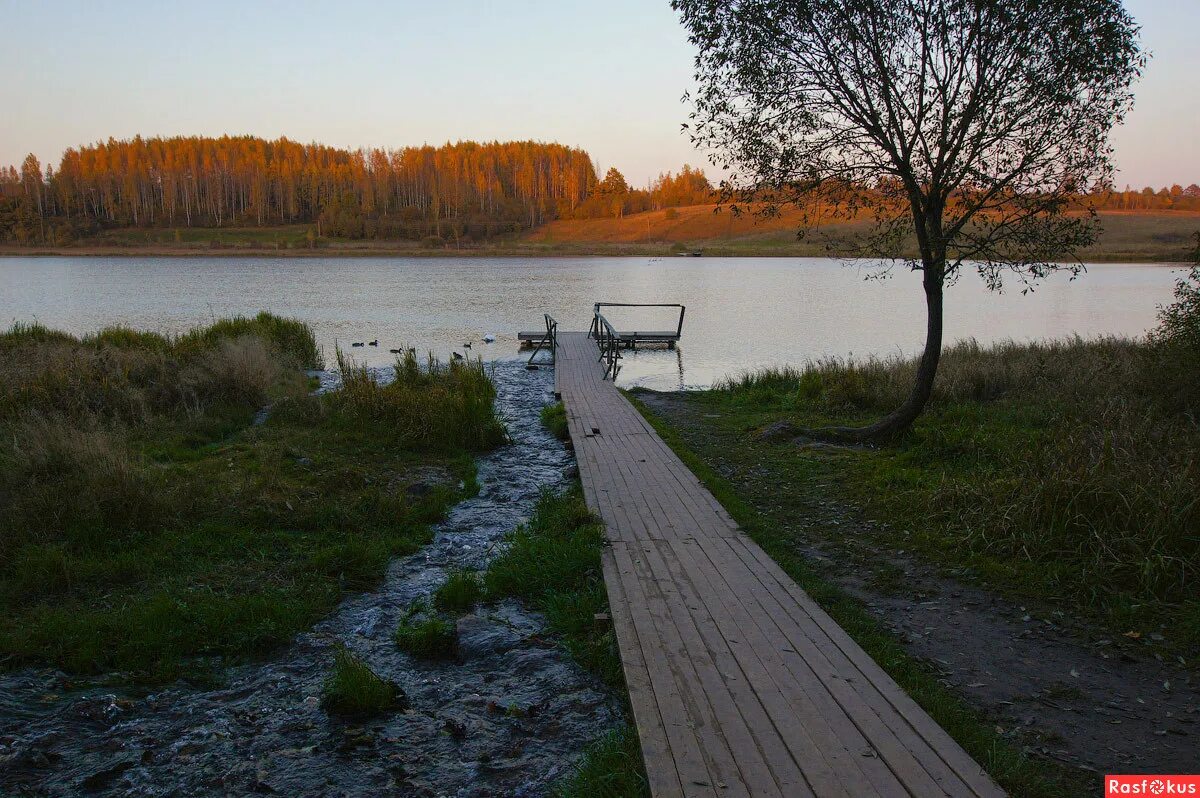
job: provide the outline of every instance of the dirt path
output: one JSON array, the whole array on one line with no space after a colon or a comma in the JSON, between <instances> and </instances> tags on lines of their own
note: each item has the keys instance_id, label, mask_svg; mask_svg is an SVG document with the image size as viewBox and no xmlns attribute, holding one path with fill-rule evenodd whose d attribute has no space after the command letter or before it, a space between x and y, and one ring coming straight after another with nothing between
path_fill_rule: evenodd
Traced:
<instances>
[{"instance_id":1,"label":"dirt path","mask_svg":"<svg viewBox=\"0 0 1200 798\"><path fill-rule=\"evenodd\" d=\"M1200 771L1200 679L1194 669L1155 653L1154 640L1109 635L1068 620L1063 609L1024 607L901 552L872 546L872 525L851 507L827 498L810 502L802 519L772 502L777 486L761 463L752 466L729 459L731 432L707 421L704 409L684 394L646 393L638 398L680 432L690 447L733 484L754 508L795 534L797 550L818 566L824 578L860 599L875 616L901 640L908 653L932 664L942 675L943 681L997 726L998 731L1031 754L1101 773L1192 773Z\"/></svg>"}]
</instances>

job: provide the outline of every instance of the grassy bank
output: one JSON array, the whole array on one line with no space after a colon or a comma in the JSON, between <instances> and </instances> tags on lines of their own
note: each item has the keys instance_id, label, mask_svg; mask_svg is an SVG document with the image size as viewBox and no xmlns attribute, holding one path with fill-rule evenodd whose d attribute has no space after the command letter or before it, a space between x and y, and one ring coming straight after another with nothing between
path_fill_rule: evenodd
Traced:
<instances>
[{"instance_id":1,"label":"grassy bank","mask_svg":"<svg viewBox=\"0 0 1200 798\"><path fill-rule=\"evenodd\" d=\"M426 367L401 362L396 383L377 387L362 368L342 362L346 390L317 397L300 369L320 365L312 332L299 323L264 314L255 318L226 320L175 338L115 327L81 339L36 326L18 326L0 337L0 505L0 662L9 667L43 663L86 674L121 668L150 679L168 678L217 658L241 659L265 653L327 613L345 591L365 589L381 577L388 558L415 550L428 539L429 525L474 482L470 451L500 442L504 432L491 410L492 388L479 366ZM270 405L266 423L255 423L257 414Z\"/></svg>"},{"instance_id":2,"label":"grassy bank","mask_svg":"<svg viewBox=\"0 0 1200 798\"><path fill-rule=\"evenodd\" d=\"M742 445L755 451L792 486L818 485L838 492L879 522L879 544L921 552L937 563L961 569L1018 596L1105 623L1113 633L1153 634L1190 656L1200 647L1200 603L1193 588L1200 568L1200 429L1194 413L1200 398L1192 371L1155 344L1117 339L983 347L968 342L946 350L930 409L896 446L867 450L805 448L761 440L754 432L785 417L801 428L868 421L900 403L916 368L912 361L824 362L803 369L759 372L729 382L703 397L725 424L744 429Z\"/></svg>"}]
</instances>

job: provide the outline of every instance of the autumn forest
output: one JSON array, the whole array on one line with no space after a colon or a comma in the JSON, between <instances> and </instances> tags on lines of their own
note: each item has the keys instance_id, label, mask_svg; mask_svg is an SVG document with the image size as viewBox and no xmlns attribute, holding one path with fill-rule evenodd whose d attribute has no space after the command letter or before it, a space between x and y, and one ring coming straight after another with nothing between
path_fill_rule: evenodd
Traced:
<instances>
[{"instance_id":1,"label":"autumn forest","mask_svg":"<svg viewBox=\"0 0 1200 798\"><path fill-rule=\"evenodd\" d=\"M57 168L43 165L31 154L19 168L0 168L0 241L63 244L112 227L217 227L239 225L311 224L316 237L414 239L436 243L480 240L527 229L555 219L592 218L709 201L712 190L702 171L685 166L678 174L663 173L645 190L633 189L615 168L599 179L591 157L581 149L534 141L448 144L397 149L348 150L281 139L225 136L117 139L65 151Z\"/></svg>"}]
</instances>

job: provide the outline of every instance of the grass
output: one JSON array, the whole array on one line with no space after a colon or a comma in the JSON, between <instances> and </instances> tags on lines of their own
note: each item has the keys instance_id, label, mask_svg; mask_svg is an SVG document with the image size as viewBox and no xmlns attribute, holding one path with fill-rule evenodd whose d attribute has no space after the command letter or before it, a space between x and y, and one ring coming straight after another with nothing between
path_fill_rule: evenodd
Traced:
<instances>
[{"instance_id":1,"label":"grass","mask_svg":"<svg viewBox=\"0 0 1200 798\"><path fill-rule=\"evenodd\" d=\"M393 637L399 649L415 657L427 659L445 659L455 657L458 649L457 626L454 620L429 612L423 604L418 603L411 608L399 624Z\"/></svg>"},{"instance_id":2,"label":"grass","mask_svg":"<svg viewBox=\"0 0 1200 798\"><path fill-rule=\"evenodd\" d=\"M634 398L634 403L665 440L740 525L861 647L1011 794L1039 798L1086 793L1095 786L1092 777L1029 758L1015 744L1004 738L996 727L940 682L940 675L932 667L908 655L898 640L870 615L862 603L826 580L796 549L795 519L806 517L810 503L825 500L824 486L814 486L812 473L774 452L763 452L761 444L745 435L746 416L726 411L724 421L734 433L707 440L703 458L688 445L690 440L706 440L699 436L686 438ZM747 481L762 488L751 501L746 498L746 480L739 480L737 488L712 465L719 460L726 474L733 459L736 472L755 475ZM728 407L720 396L710 395L698 399L705 414ZM747 442L744 448L733 442L738 437Z\"/></svg>"},{"instance_id":3,"label":"grass","mask_svg":"<svg viewBox=\"0 0 1200 798\"><path fill-rule=\"evenodd\" d=\"M495 389L480 361L452 361L446 366L430 356L423 366L410 349L397 361L395 381L385 384L378 383L367 369L338 352L338 361L343 386L329 398L332 411L361 423L387 426L393 436L409 448L424 451L483 451L506 440L505 430L494 409Z\"/></svg>"},{"instance_id":4,"label":"grass","mask_svg":"<svg viewBox=\"0 0 1200 798\"><path fill-rule=\"evenodd\" d=\"M541 421L546 428L560 440L569 440L569 431L564 403L558 402L543 407L540 414Z\"/></svg>"},{"instance_id":5,"label":"grass","mask_svg":"<svg viewBox=\"0 0 1200 798\"><path fill-rule=\"evenodd\" d=\"M483 590L479 574L473 571L460 569L452 572L438 589L434 593L433 599L435 607L442 611L460 615L470 611L481 599L483 595Z\"/></svg>"},{"instance_id":6,"label":"grass","mask_svg":"<svg viewBox=\"0 0 1200 798\"><path fill-rule=\"evenodd\" d=\"M625 693L624 679L614 632L610 625L597 622L597 614L609 612L601 568L601 555L605 541L602 523L588 510L578 485L563 494L544 491L529 522L514 532L505 551L491 562L484 576L487 599L494 601L504 598L517 598L544 612L550 632L559 637L572 658L611 687ZM593 745L570 775L556 786L554 794L563 798L590 798L596 796L631 798L649 795L636 732L629 723Z\"/></svg>"},{"instance_id":7,"label":"grass","mask_svg":"<svg viewBox=\"0 0 1200 798\"><path fill-rule=\"evenodd\" d=\"M899 547L921 551L939 563L966 568L1024 598L1062 605L1107 624L1115 632L1161 629L1183 654L1200 651L1200 603L1192 588L1200 572L1200 428L1195 413L1200 401L1191 372L1156 344L1122 339L1072 340L1034 344L1002 344L987 349L968 342L946 350L931 407L902 441L882 449L799 459L810 480L829 477L845 486L843 493L876 519L889 521L892 533L880 532ZM799 370L778 370L740 377L715 390L708 400L750 430L785 416L801 427L863 421L898 404L914 372L911 360L856 363L828 361ZM786 446L761 450L761 456L795 459Z\"/></svg>"},{"instance_id":8,"label":"grass","mask_svg":"<svg viewBox=\"0 0 1200 798\"><path fill-rule=\"evenodd\" d=\"M627 724L602 738L589 747L583 759L570 776L554 786L552 793L556 798L630 798L648 795L640 746L636 729L631 725Z\"/></svg>"},{"instance_id":9,"label":"grass","mask_svg":"<svg viewBox=\"0 0 1200 798\"><path fill-rule=\"evenodd\" d=\"M312 396L301 366L314 363L311 333L297 323L262 315L252 319L229 320L174 338L115 328L79 339L31 324L0 335L0 536L0 665L46 664L84 675L120 669L139 679L158 681L207 669L217 662L263 656L327 613L345 593L377 583L391 558L414 552L429 540L430 527L475 479L469 451L504 433L481 405L492 393L483 371L434 366L434 374L408 375L400 402L414 425L418 407L432 418L420 434L388 423L388 402L402 391L388 391L368 412L358 400L372 390L361 386L355 396ZM252 423L259 408L274 406L266 424ZM448 431L448 418L477 427ZM433 488L417 494L406 490L417 481Z\"/></svg>"},{"instance_id":10,"label":"grass","mask_svg":"<svg viewBox=\"0 0 1200 798\"><path fill-rule=\"evenodd\" d=\"M378 676L363 662L344 647L337 649L333 671L323 685L322 704L328 713L352 717L368 717L381 714L391 709L400 708L404 702L404 695L399 686Z\"/></svg>"},{"instance_id":11,"label":"grass","mask_svg":"<svg viewBox=\"0 0 1200 798\"><path fill-rule=\"evenodd\" d=\"M577 661L616 688L624 684L612 629L596 625L595 614L608 611L599 558L605 540L602 526L586 507L578 489L565 494L544 493L540 498L533 517L512 535L507 549L489 565L483 579L489 600L517 597L544 612L551 632L561 636L567 649Z\"/></svg>"}]
</instances>

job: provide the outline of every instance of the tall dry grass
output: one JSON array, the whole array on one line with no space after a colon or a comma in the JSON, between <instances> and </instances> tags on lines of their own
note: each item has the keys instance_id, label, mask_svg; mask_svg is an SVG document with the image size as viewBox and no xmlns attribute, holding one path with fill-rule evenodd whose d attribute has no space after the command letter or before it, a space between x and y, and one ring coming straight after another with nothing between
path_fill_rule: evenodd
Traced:
<instances>
[{"instance_id":1,"label":"tall dry grass","mask_svg":"<svg viewBox=\"0 0 1200 798\"><path fill-rule=\"evenodd\" d=\"M397 359L394 381L382 384L367 368L338 351L337 357L342 379L341 388L328 396L330 408L345 419L360 423L382 424L385 431L407 446L424 451L483 450L504 441L505 430L494 408L495 389L480 361L455 361L445 364L430 356L422 365L411 350Z\"/></svg>"},{"instance_id":2,"label":"tall dry grass","mask_svg":"<svg viewBox=\"0 0 1200 798\"><path fill-rule=\"evenodd\" d=\"M26 546L106 545L161 521L165 513L184 510L129 442L151 426L196 419L213 407L257 409L278 393L303 393L304 385L296 365L315 350L315 337L300 324L260 314L256 319L227 321L175 338L115 326L81 339L37 325L17 325L0 336L0 507L0 571ZM251 331L276 331L270 335Z\"/></svg>"},{"instance_id":3,"label":"tall dry grass","mask_svg":"<svg viewBox=\"0 0 1200 798\"><path fill-rule=\"evenodd\" d=\"M80 339L36 325L18 324L0 336L0 421L28 410L65 417L92 415L133 423L144 422L156 414L226 402L264 402L271 388L297 368L321 363L313 333L302 323L261 314L254 319L223 320L174 338L117 326Z\"/></svg>"},{"instance_id":4,"label":"tall dry grass","mask_svg":"<svg viewBox=\"0 0 1200 798\"><path fill-rule=\"evenodd\" d=\"M928 411L910 434L865 473L864 499L884 515L923 526L932 524L964 551L1037 564L1058 593L1093 600L1192 602L1200 565L1200 380L1175 348L1150 340L1076 338L1042 343L1004 343L985 347L971 340L946 348ZM907 395L916 372L916 361L893 358L861 361L825 360L800 368L773 369L728 379L716 389L732 403L749 408L777 408L812 424L865 420L895 408Z\"/></svg>"},{"instance_id":5,"label":"tall dry grass","mask_svg":"<svg viewBox=\"0 0 1200 798\"><path fill-rule=\"evenodd\" d=\"M943 352L931 400L934 404L950 402L986 402L1006 398L1046 398L1069 403L1097 402L1109 395L1113 386L1131 387L1148 377L1160 363L1159 354L1142 342L1114 337L1089 340L1077 337L1053 341L1029 343L1003 342L986 347L971 339L947 347ZM799 367L774 367L726 378L713 388L742 403L811 408L815 405L831 410L888 411L905 401L916 377L916 359L889 357L860 360L827 358Z\"/></svg>"},{"instance_id":6,"label":"tall dry grass","mask_svg":"<svg viewBox=\"0 0 1200 798\"><path fill-rule=\"evenodd\" d=\"M167 505L153 472L130 450L122 434L102 424L98 418L84 416L70 419L29 413L6 424L0 451L0 505L6 508L0 519L0 565L9 561L23 546L67 544L88 546L115 542L160 517Z\"/></svg>"}]
</instances>

